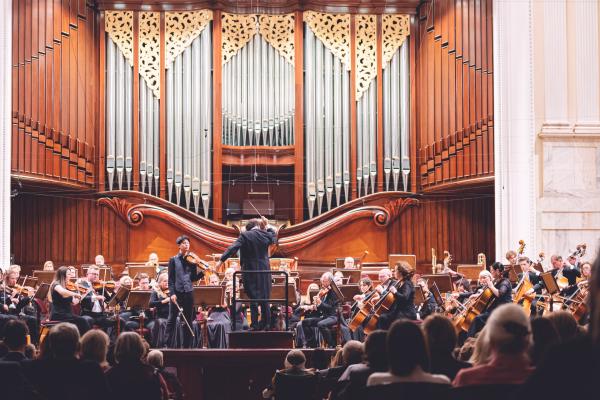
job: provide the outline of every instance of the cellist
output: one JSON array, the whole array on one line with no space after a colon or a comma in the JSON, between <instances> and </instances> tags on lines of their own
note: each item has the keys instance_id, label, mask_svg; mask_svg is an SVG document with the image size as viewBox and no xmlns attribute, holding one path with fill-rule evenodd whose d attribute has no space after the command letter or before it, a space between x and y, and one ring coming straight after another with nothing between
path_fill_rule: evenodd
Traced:
<instances>
[{"instance_id":1,"label":"cellist","mask_svg":"<svg viewBox=\"0 0 600 400\"><path fill-rule=\"evenodd\" d=\"M494 296L494 301L487 308L484 312L475 317L469 328L468 336L472 337L482 329L493 310L502 304L511 303L512 301L512 287L510 282L505 275L504 266L501 262L495 262L490 268L491 277L486 274L482 276L480 282L483 284L484 288L489 288Z\"/></svg>"},{"instance_id":2,"label":"cellist","mask_svg":"<svg viewBox=\"0 0 600 400\"><path fill-rule=\"evenodd\" d=\"M411 279L415 271L405 262L401 261L396 264L394 271L394 276L397 282L390 286L388 290L394 297L394 302L389 311L380 315L377 324L377 329L388 329L392 322L397 319L404 318L413 320L417 319L414 303L414 296L415 290Z\"/></svg>"}]
</instances>

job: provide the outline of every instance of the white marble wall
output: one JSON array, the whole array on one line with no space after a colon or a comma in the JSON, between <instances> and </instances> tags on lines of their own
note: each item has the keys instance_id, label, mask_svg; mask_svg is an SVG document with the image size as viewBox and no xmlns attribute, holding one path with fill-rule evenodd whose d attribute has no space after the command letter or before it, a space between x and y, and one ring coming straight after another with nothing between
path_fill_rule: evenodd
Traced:
<instances>
[{"instance_id":1,"label":"white marble wall","mask_svg":"<svg viewBox=\"0 0 600 400\"><path fill-rule=\"evenodd\" d=\"M12 74L11 70L12 38L12 1L8 0L0 0L0 75L3 79L0 79L0 269L8 267L10 260L10 174L11 152L10 139L11 141L11 78Z\"/></svg>"},{"instance_id":2,"label":"white marble wall","mask_svg":"<svg viewBox=\"0 0 600 400\"><path fill-rule=\"evenodd\" d=\"M565 255L579 243L588 243L588 258L592 259L600 243L600 36L598 25L600 10L597 0L559 0L545 1L521 0L499 0L494 2L495 114L499 125L496 129L496 195L497 257L502 257L507 248L515 248L519 238L526 241L529 255L543 250L548 255L557 253ZM518 154L528 165L511 162L510 155ZM515 36L520 36L523 44L514 47ZM518 113L511 113L516 104L520 109ZM520 212L513 211L520 207Z\"/></svg>"}]
</instances>

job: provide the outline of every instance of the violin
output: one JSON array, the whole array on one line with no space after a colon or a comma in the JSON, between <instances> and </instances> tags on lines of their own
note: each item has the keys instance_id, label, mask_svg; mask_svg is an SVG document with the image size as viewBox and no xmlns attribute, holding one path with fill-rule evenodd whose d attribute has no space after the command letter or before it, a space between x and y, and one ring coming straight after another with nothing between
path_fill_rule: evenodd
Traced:
<instances>
[{"instance_id":1,"label":"violin","mask_svg":"<svg viewBox=\"0 0 600 400\"><path fill-rule=\"evenodd\" d=\"M73 282L69 281L67 281L65 285L66 289L70 291L78 293L82 295L87 294L88 290L88 289L77 284Z\"/></svg>"},{"instance_id":2,"label":"violin","mask_svg":"<svg viewBox=\"0 0 600 400\"><path fill-rule=\"evenodd\" d=\"M104 289L109 291L113 291L115 288L115 282L113 281L97 281L92 284L93 290L98 291Z\"/></svg>"},{"instance_id":3,"label":"violin","mask_svg":"<svg viewBox=\"0 0 600 400\"><path fill-rule=\"evenodd\" d=\"M193 252L189 252L184 256L184 260L191 264L195 265L197 268L204 272L208 273L212 273L212 270L209 264L194 253Z\"/></svg>"},{"instance_id":4,"label":"violin","mask_svg":"<svg viewBox=\"0 0 600 400\"><path fill-rule=\"evenodd\" d=\"M26 297L30 297L30 295L33 295L34 289L30 287L22 286L17 284L13 287L6 286L5 289L7 293L11 296L20 295L22 295Z\"/></svg>"}]
</instances>

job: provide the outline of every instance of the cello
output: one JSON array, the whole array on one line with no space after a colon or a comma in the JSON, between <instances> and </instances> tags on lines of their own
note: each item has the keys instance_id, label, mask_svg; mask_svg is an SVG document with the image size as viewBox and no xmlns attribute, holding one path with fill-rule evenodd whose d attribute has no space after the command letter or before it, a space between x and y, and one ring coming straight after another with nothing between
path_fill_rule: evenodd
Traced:
<instances>
[{"instance_id":1,"label":"cello","mask_svg":"<svg viewBox=\"0 0 600 400\"><path fill-rule=\"evenodd\" d=\"M380 317L383 313L389 312L395 301L394 293L391 292L391 287L398 289L404 284L404 280L400 281L396 281L392 285L388 286L388 289L381 296L377 303L373 308L370 317L363 325L365 334L368 334L372 332L377 329L377 325Z\"/></svg>"},{"instance_id":2,"label":"cello","mask_svg":"<svg viewBox=\"0 0 600 400\"><path fill-rule=\"evenodd\" d=\"M467 333L474 319L479 315L485 312L495 300L495 296L490 288L486 287L483 292L473 299L469 306L455 317L454 324L457 330L458 331L463 330Z\"/></svg>"}]
</instances>

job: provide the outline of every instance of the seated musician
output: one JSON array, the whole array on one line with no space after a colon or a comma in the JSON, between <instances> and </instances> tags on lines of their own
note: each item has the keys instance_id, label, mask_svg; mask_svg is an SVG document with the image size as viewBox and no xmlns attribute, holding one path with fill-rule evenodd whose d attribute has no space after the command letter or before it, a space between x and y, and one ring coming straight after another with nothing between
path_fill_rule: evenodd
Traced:
<instances>
[{"instance_id":1,"label":"seated musician","mask_svg":"<svg viewBox=\"0 0 600 400\"><path fill-rule=\"evenodd\" d=\"M139 329L141 325L139 318L142 313L144 317L144 326L148 327L149 321L148 315L144 312L147 310L136 308L129 308L129 309L120 313L121 318L126 321L125 328L126 331L131 331ZM138 276L138 285L132 288L131 290L140 291L151 291L149 274L141 272ZM128 276L123 276L120 281L123 286L130 288L133 284L133 280Z\"/></svg>"},{"instance_id":2,"label":"seated musician","mask_svg":"<svg viewBox=\"0 0 600 400\"><path fill-rule=\"evenodd\" d=\"M508 250L505 255L506 260L508 261L508 265L513 266L517 264L517 253L513 250Z\"/></svg>"},{"instance_id":3,"label":"seated musician","mask_svg":"<svg viewBox=\"0 0 600 400\"><path fill-rule=\"evenodd\" d=\"M362 293L353 296L354 304L351 310L351 319L358 311L363 306L365 302L373 299L377 293L373 287L372 280L368 277L362 277L359 282L359 288ZM352 340L364 341L365 337L363 326L358 326L353 332L345 324L341 327L345 343Z\"/></svg>"},{"instance_id":4,"label":"seated musician","mask_svg":"<svg viewBox=\"0 0 600 400\"><path fill-rule=\"evenodd\" d=\"M455 283L456 292L452 293L452 297L456 298L460 303L464 303L473 293L471 289L471 285L469 279L463 278Z\"/></svg>"},{"instance_id":5,"label":"seated musician","mask_svg":"<svg viewBox=\"0 0 600 400\"><path fill-rule=\"evenodd\" d=\"M472 337L482 329L490 315L496 308L503 304L512 303L512 287L510 282L505 273L503 264L499 262L496 262L490 266L490 274L480 274L480 281L483 285L483 289L488 288L490 289L494 297L494 301L487 308L484 312L475 317L469 328L468 336ZM475 294L471 296L471 297L480 295L479 294Z\"/></svg>"},{"instance_id":6,"label":"seated musician","mask_svg":"<svg viewBox=\"0 0 600 400\"><path fill-rule=\"evenodd\" d=\"M0 327L10 319L18 318L26 323L30 331L33 342L36 344L39 336L39 322L31 305L32 298L35 292L33 288L26 286L22 286L18 284L20 273L20 266L12 265L6 273L2 286L0 288L0 298L1 308L0 313L5 314L0 319ZM26 280L22 278L22 283Z\"/></svg>"},{"instance_id":7,"label":"seated musician","mask_svg":"<svg viewBox=\"0 0 600 400\"><path fill-rule=\"evenodd\" d=\"M358 307L362 306L362 302L367 298L372 295L373 295L374 291L372 280L368 277L363 277L359 282L359 288L362 294L358 294L353 297L353 300L357 302Z\"/></svg>"},{"instance_id":8,"label":"seated musician","mask_svg":"<svg viewBox=\"0 0 600 400\"><path fill-rule=\"evenodd\" d=\"M376 290L378 294L380 294L384 291L393 283L391 270L388 268L382 268L378 273L378 278L380 282L380 284L374 289Z\"/></svg>"},{"instance_id":9,"label":"seated musician","mask_svg":"<svg viewBox=\"0 0 600 400\"><path fill-rule=\"evenodd\" d=\"M207 304L208 308L206 313L207 317L208 348L228 348L228 337L231 330L231 320L229 311L224 304ZM221 285L217 274L212 274L209 278L209 286L213 286L217 287Z\"/></svg>"},{"instance_id":10,"label":"seated musician","mask_svg":"<svg viewBox=\"0 0 600 400\"><path fill-rule=\"evenodd\" d=\"M571 265L565 265L563 258L559 255L552 255L551 260L551 264L553 268L551 271L552 275L557 281L558 284L561 289L561 295L565 296L569 296L573 294L576 289L577 278L581 278L581 273L579 269ZM565 278L566 284L561 284L562 278Z\"/></svg>"},{"instance_id":11,"label":"seated musician","mask_svg":"<svg viewBox=\"0 0 600 400\"><path fill-rule=\"evenodd\" d=\"M159 261L158 255L155 253L150 253L148 259L148 260L145 265L148 266L153 266L155 269L156 274L160 274L162 271L166 270L166 267L162 266L161 268Z\"/></svg>"},{"instance_id":12,"label":"seated musician","mask_svg":"<svg viewBox=\"0 0 600 400\"><path fill-rule=\"evenodd\" d=\"M91 327L87 319L81 316L73 314L72 305L79 303L82 297L80 293L73 290L69 290L68 287L77 290L74 284L69 283L69 267L61 266L56 270L53 281L50 286L49 297L52 303L50 318L51 321L71 322L76 325L81 335L88 331Z\"/></svg>"},{"instance_id":13,"label":"seated musician","mask_svg":"<svg viewBox=\"0 0 600 400\"><path fill-rule=\"evenodd\" d=\"M355 264L355 259L352 257L345 257L344 262L344 269L357 269L357 267Z\"/></svg>"},{"instance_id":14,"label":"seated musician","mask_svg":"<svg viewBox=\"0 0 600 400\"><path fill-rule=\"evenodd\" d=\"M166 272L160 274L157 279L157 287L152 293L150 298L149 305L154 311L154 317L156 317L147 324L151 334L151 339L153 347L164 347L166 344L166 334L165 336L167 320L169 315L170 301L168 278L168 274Z\"/></svg>"},{"instance_id":15,"label":"seated musician","mask_svg":"<svg viewBox=\"0 0 600 400\"><path fill-rule=\"evenodd\" d=\"M151 290L150 283L150 279L148 274L146 273L140 273L138 277L139 281L138 282L138 286L134 287L133 290L139 290L144 291Z\"/></svg>"},{"instance_id":16,"label":"seated musician","mask_svg":"<svg viewBox=\"0 0 600 400\"><path fill-rule=\"evenodd\" d=\"M320 280L322 288L318 295L314 297L314 303L311 308L312 311L316 311L317 315L313 317L304 319L302 325L303 331L307 344L312 347L317 347L318 345L314 332L312 328L316 326L321 333L329 347L335 347L335 341L331 334L330 328L338 323L337 308L339 300L331 288L331 283L334 279L333 274L327 272L322 275Z\"/></svg>"},{"instance_id":17,"label":"seated musician","mask_svg":"<svg viewBox=\"0 0 600 400\"><path fill-rule=\"evenodd\" d=\"M54 263L51 261L49 260L44 263L42 271L54 271Z\"/></svg>"},{"instance_id":18,"label":"seated musician","mask_svg":"<svg viewBox=\"0 0 600 400\"><path fill-rule=\"evenodd\" d=\"M541 295L544 284L540 276L540 274L532 265L531 260L527 257L520 257L518 262L520 267L523 272L518 275L519 283L523 278L531 283L533 287L526 292L526 295ZM536 296L531 303L531 315L535 316L537 312L537 305L538 299Z\"/></svg>"},{"instance_id":19,"label":"seated musician","mask_svg":"<svg viewBox=\"0 0 600 400\"><path fill-rule=\"evenodd\" d=\"M401 261L396 264L394 271L395 282L389 286L388 291L394 296L394 301L388 312L381 313L377 323L377 329L388 329L393 322L398 319L407 319L416 320L417 316L414 304L414 286L411 279L414 273L414 271L408 263ZM382 296L388 294L382 291Z\"/></svg>"},{"instance_id":20,"label":"seated musician","mask_svg":"<svg viewBox=\"0 0 600 400\"><path fill-rule=\"evenodd\" d=\"M299 303L296 307L289 321L290 325L296 332L295 336L296 338L296 347L306 347L306 342L302 325L302 318L318 317L318 312L313 310L312 301L314 297L313 295L319 291L319 286L315 283L310 283L307 288L306 295Z\"/></svg>"},{"instance_id":21,"label":"seated musician","mask_svg":"<svg viewBox=\"0 0 600 400\"><path fill-rule=\"evenodd\" d=\"M90 326L96 325L105 328L113 327L113 322L108 319L104 311L105 302L109 300L111 296L110 293L103 288L99 294L94 288L94 284L101 282L99 279L99 267L96 265L90 265L87 271L86 277L78 280L77 284L88 290L87 294L81 299L81 311L82 315L87 321ZM103 262L103 258L99 259L100 256L96 256L96 262Z\"/></svg>"},{"instance_id":22,"label":"seated musician","mask_svg":"<svg viewBox=\"0 0 600 400\"><path fill-rule=\"evenodd\" d=\"M427 281L421 278L417 280L417 285L422 289L425 301L417 307L417 312L421 320L423 320L428 316L432 314L436 311L438 305L437 304L434 297L432 292L429 290Z\"/></svg>"},{"instance_id":23,"label":"seated musician","mask_svg":"<svg viewBox=\"0 0 600 400\"><path fill-rule=\"evenodd\" d=\"M107 267L105 263L105 259L104 259L103 255L97 255L95 258L95 265L98 267Z\"/></svg>"}]
</instances>

